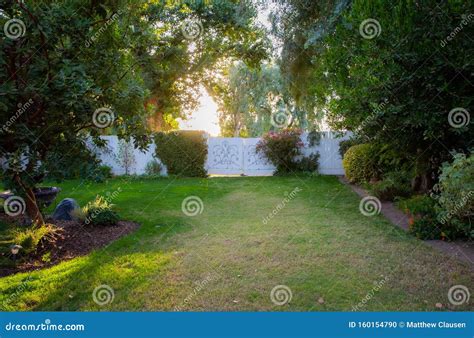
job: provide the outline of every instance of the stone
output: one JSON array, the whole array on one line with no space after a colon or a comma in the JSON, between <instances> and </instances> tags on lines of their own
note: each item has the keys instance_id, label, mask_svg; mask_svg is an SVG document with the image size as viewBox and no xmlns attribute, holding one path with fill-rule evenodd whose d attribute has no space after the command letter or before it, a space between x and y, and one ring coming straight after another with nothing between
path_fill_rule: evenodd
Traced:
<instances>
[{"instance_id":1,"label":"stone","mask_svg":"<svg viewBox=\"0 0 474 338\"><path fill-rule=\"evenodd\" d=\"M74 210L76 210L80 209L79 205L78 204L74 199L70 198L66 198L61 201L56 207L52 216L53 220L74 220L74 213L73 215Z\"/></svg>"}]
</instances>

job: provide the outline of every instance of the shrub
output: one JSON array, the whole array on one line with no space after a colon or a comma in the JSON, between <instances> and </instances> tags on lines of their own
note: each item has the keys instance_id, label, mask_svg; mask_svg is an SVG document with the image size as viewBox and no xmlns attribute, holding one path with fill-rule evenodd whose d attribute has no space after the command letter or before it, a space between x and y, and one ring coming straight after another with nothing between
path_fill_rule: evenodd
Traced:
<instances>
[{"instance_id":1,"label":"shrub","mask_svg":"<svg viewBox=\"0 0 474 338\"><path fill-rule=\"evenodd\" d=\"M409 225L409 232L413 234L417 237L425 240L440 239L444 238L445 235L442 230L436 219L435 205L435 201L427 195L417 195L408 199L402 200L398 203L398 207L406 212L410 216Z\"/></svg>"},{"instance_id":2,"label":"shrub","mask_svg":"<svg viewBox=\"0 0 474 338\"><path fill-rule=\"evenodd\" d=\"M167 167L168 174L189 177L206 177L207 173L205 166L207 155L207 142L204 131L175 131L173 132L162 132L155 134L156 155Z\"/></svg>"},{"instance_id":3,"label":"shrub","mask_svg":"<svg viewBox=\"0 0 474 338\"><path fill-rule=\"evenodd\" d=\"M42 226L33 226L26 228L21 229L19 228L14 231L13 243L22 246L21 252L27 255L35 251L42 240L47 240L52 237L53 237L57 230L55 226L51 224L46 224Z\"/></svg>"},{"instance_id":4,"label":"shrub","mask_svg":"<svg viewBox=\"0 0 474 338\"><path fill-rule=\"evenodd\" d=\"M153 159L146 164L145 170L145 174L149 176L161 176L162 166L156 159Z\"/></svg>"},{"instance_id":5,"label":"shrub","mask_svg":"<svg viewBox=\"0 0 474 338\"><path fill-rule=\"evenodd\" d=\"M454 159L452 163L444 163L442 166L438 184L434 188L433 198L437 199L437 219L442 224L453 228L452 232L465 237L474 238L474 164L474 157L472 154L468 157L463 154L455 154Z\"/></svg>"},{"instance_id":6,"label":"shrub","mask_svg":"<svg viewBox=\"0 0 474 338\"><path fill-rule=\"evenodd\" d=\"M104 180L100 173L101 162L96 153L92 152L84 152L83 148L88 147L84 144L82 145L73 145L65 147L62 151L48 155L44 162L46 170L45 176L46 180L61 181L68 179L80 179L96 181L98 182Z\"/></svg>"},{"instance_id":7,"label":"shrub","mask_svg":"<svg viewBox=\"0 0 474 338\"><path fill-rule=\"evenodd\" d=\"M370 186L370 189L375 196L382 200L393 201L397 197L406 197L410 196L411 192L410 181L410 176L405 172L393 172L387 173L382 181L377 182Z\"/></svg>"},{"instance_id":8,"label":"shrub","mask_svg":"<svg viewBox=\"0 0 474 338\"><path fill-rule=\"evenodd\" d=\"M439 206L436 200L427 195L418 195L411 198L398 202L398 206L410 215L410 223L409 232L422 239L447 239L452 240L460 238L466 238L467 235L465 231L449 224L440 222L437 218L437 212Z\"/></svg>"},{"instance_id":9,"label":"shrub","mask_svg":"<svg viewBox=\"0 0 474 338\"><path fill-rule=\"evenodd\" d=\"M46 224L42 226L36 226L36 225L29 227L17 226L12 224L4 226L0 230L0 253L7 258L11 256L11 246L18 245L21 247L18 254L20 257L35 253L44 241L53 241L55 238L55 234L59 231L58 228L51 224ZM0 265L7 264L8 266L8 260L3 260Z\"/></svg>"},{"instance_id":10,"label":"shrub","mask_svg":"<svg viewBox=\"0 0 474 338\"><path fill-rule=\"evenodd\" d=\"M114 225L118 222L120 218L116 212L112 210L114 205L110 203L107 199L101 196L97 196L94 200L90 202L83 208L83 212L85 216L85 223L87 224L98 225L103 226Z\"/></svg>"},{"instance_id":11,"label":"shrub","mask_svg":"<svg viewBox=\"0 0 474 338\"><path fill-rule=\"evenodd\" d=\"M112 177L113 176L112 172L112 168L110 166L104 165L100 165L98 169L98 173L103 179L107 179Z\"/></svg>"},{"instance_id":12,"label":"shrub","mask_svg":"<svg viewBox=\"0 0 474 338\"><path fill-rule=\"evenodd\" d=\"M371 144L361 144L359 145L355 145L349 148L345 154L343 161L343 165L345 172L346 176L350 182L361 183L369 181L373 178L376 177L378 173L376 169L376 159L373 155L373 148Z\"/></svg>"},{"instance_id":13,"label":"shrub","mask_svg":"<svg viewBox=\"0 0 474 338\"><path fill-rule=\"evenodd\" d=\"M357 145L363 143L359 139L355 137L351 137L350 139L340 141L339 146L339 153L342 159L343 158L345 154L349 148L355 145Z\"/></svg>"},{"instance_id":14,"label":"shrub","mask_svg":"<svg viewBox=\"0 0 474 338\"><path fill-rule=\"evenodd\" d=\"M303 147L303 143L300 138L301 134L301 130L286 129L279 132L271 131L264 135L257 145L255 150L259 153L263 153L264 155L276 168L275 174L283 174L298 171L299 163L296 158L301 155L301 148Z\"/></svg>"},{"instance_id":15,"label":"shrub","mask_svg":"<svg viewBox=\"0 0 474 338\"><path fill-rule=\"evenodd\" d=\"M416 236L416 237L424 240L443 239L444 237L444 233L437 224L436 219L429 217L423 217L414 219L413 220L409 227L409 232Z\"/></svg>"},{"instance_id":16,"label":"shrub","mask_svg":"<svg viewBox=\"0 0 474 338\"><path fill-rule=\"evenodd\" d=\"M308 156L303 157L302 159L298 161L298 171L306 173L314 173L318 171L319 163L318 161L320 156L319 153L315 153Z\"/></svg>"},{"instance_id":17,"label":"shrub","mask_svg":"<svg viewBox=\"0 0 474 338\"><path fill-rule=\"evenodd\" d=\"M436 202L430 197L426 195L417 195L407 199L398 201L398 207L407 213L419 217L427 216L431 217L435 217L436 213L435 206Z\"/></svg>"}]
</instances>

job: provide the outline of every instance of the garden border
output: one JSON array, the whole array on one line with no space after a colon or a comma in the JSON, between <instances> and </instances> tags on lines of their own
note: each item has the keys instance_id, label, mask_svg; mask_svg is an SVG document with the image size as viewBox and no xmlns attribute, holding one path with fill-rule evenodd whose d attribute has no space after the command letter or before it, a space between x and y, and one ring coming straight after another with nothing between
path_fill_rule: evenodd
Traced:
<instances>
[{"instance_id":1,"label":"garden border","mask_svg":"<svg viewBox=\"0 0 474 338\"><path fill-rule=\"evenodd\" d=\"M424 242L434 248L453 257L457 258L468 264L469 267L474 270L474 242L464 241L458 241L448 242L440 240L421 240ZM382 202L381 213L394 225L406 231L409 229L409 221L408 216L398 209L393 202L384 201ZM366 190L359 186L351 183L343 176L338 176L340 182L345 185L351 188L355 193L361 197L366 197L371 195Z\"/></svg>"}]
</instances>

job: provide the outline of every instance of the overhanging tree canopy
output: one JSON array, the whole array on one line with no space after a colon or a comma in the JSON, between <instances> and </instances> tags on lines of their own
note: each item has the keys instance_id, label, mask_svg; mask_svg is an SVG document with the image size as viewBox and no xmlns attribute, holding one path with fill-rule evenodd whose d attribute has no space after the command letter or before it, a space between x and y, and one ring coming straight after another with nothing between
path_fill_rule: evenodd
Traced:
<instances>
[{"instance_id":1,"label":"overhanging tree canopy","mask_svg":"<svg viewBox=\"0 0 474 338\"><path fill-rule=\"evenodd\" d=\"M190 1L174 2L136 0L132 1L6 1L0 22L8 27L10 34L2 39L0 51L0 115L3 126L0 141L0 158L6 159L4 177L7 185L25 197L28 215L40 225L44 222L36 204L33 189L42 179L51 166L65 166L70 158L87 152L86 139L91 138L96 145L104 145L99 137L105 127L111 127L120 138L127 139L133 138L136 147L145 148L148 142L146 120L151 112L145 103L154 97L161 111L173 118L181 115L186 102L191 102L189 88L195 84L203 70L212 66L218 58L227 55L257 60L265 54L260 33L252 27L255 10L236 1L217 2L211 6L203 2Z\"/></svg>"}]
</instances>

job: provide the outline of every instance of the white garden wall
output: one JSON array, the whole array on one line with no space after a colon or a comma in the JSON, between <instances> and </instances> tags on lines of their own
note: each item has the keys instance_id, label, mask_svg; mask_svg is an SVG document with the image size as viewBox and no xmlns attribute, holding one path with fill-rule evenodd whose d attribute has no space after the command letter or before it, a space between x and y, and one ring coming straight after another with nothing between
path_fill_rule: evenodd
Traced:
<instances>
[{"instance_id":1,"label":"white garden wall","mask_svg":"<svg viewBox=\"0 0 474 338\"><path fill-rule=\"evenodd\" d=\"M255 152L255 146L261 138L230 138L208 137L208 157L206 165L209 174L232 175L263 176L272 175L274 168L272 164ZM342 160L339 154L339 142L349 137L337 138L335 132L323 132L319 146L310 148L307 141L307 135L303 134L302 139L305 144L303 152L306 156L317 151L320 155L319 162L319 172L324 175L344 175L344 171L342 165ZM107 149L103 150L94 149L104 164L110 166L115 175L123 175L125 171L124 167L120 164L119 155L119 141L117 136L101 136L108 144ZM152 142L147 151L143 152L137 149L133 149L134 163L130 168L130 173L139 175L145 173L145 168L148 162L154 159L155 150L155 146ZM166 169L164 164L162 174L166 176Z\"/></svg>"}]
</instances>

